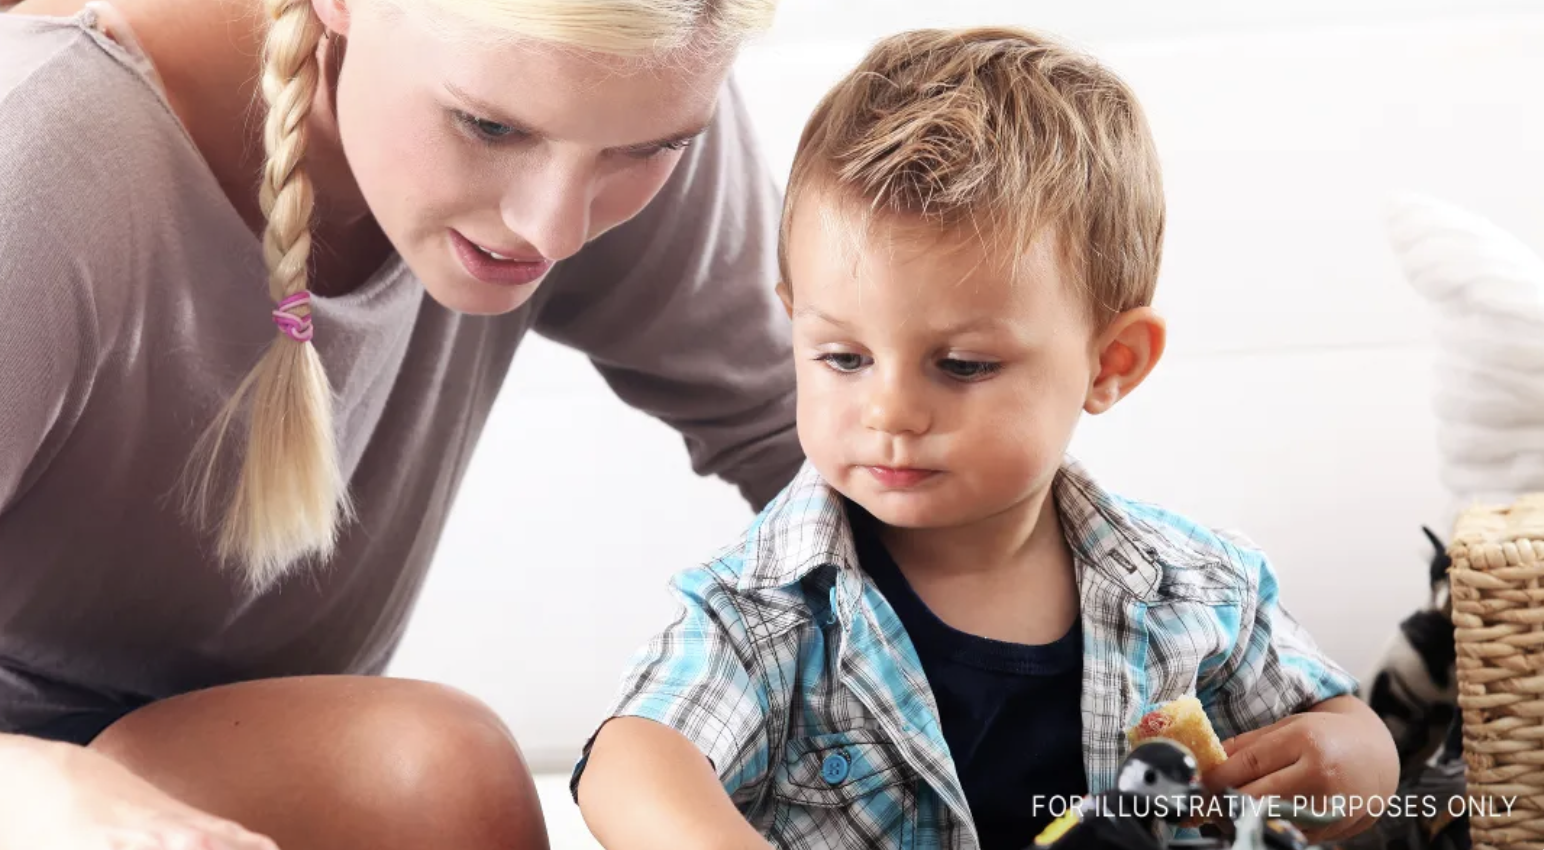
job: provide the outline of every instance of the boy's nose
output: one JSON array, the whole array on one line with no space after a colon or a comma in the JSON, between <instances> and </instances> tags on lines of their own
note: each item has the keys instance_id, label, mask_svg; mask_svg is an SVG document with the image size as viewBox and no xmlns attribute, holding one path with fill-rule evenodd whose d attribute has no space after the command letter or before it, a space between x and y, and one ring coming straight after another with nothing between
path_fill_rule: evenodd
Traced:
<instances>
[{"instance_id":1,"label":"boy's nose","mask_svg":"<svg viewBox=\"0 0 1544 850\"><path fill-rule=\"evenodd\" d=\"M867 429L890 434L919 434L927 431L931 423L931 415L921 393L901 379L894 377L880 377L871 388L864 405L863 424Z\"/></svg>"}]
</instances>

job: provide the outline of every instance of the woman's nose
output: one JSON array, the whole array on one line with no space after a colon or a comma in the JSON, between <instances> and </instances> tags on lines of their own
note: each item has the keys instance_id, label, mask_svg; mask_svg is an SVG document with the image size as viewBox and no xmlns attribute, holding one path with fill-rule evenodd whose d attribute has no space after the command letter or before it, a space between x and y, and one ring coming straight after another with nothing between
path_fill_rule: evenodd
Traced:
<instances>
[{"instance_id":1,"label":"woman's nose","mask_svg":"<svg viewBox=\"0 0 1544 850\"><path fill-rule=\"evenodd\" d=\"M532 180L522 181L507 193L503 205L503 217L508 228L522 238L545 258L552 261L563 260L577 253L588 240L594 181L593 167L548 162Z\"/></svg>"}]
</instances>

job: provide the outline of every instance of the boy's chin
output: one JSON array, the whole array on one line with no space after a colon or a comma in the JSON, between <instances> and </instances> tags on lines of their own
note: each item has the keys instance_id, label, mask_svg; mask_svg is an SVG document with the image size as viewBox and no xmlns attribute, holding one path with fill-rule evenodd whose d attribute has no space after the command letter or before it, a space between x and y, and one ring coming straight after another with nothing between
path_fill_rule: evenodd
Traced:
<instances>
[{"instance_id":1,"label":"boy's chin","mask_svg":"<svg viewBox=\"0 0 1544 850\"><path fill-rule=\"evenodd\" d=\"M975 519L971 505L962 503L961 495L945 473L937 473L940 477L908 487L887 486L871 477L870 473L860 467L832 465L836 474L832 474L817 464L826 481L844 497L857 505L881 523L892 528L915 530L948 528L969 523Z\"/></svg>"},{"instance_id":2,"label":"boy's chin","mask_svg":"<svg viewBox=\"0 0 1544 850\"><path fill-rule=\"evenodd\" d=\"M884 525L894 528L916 530L951 527L959 523L958 507L950 504L950 500L934 493L888 492L861 492L845 494L853 501Z\"/></svg>"},{"instance_id":3,"label":"boy's chin","mask_svg":"<svg viewBox=\"0 0 1544 850\"><path fill-rule=\"evenodd\" d=\"M956 488L944 487L914 491L871 488L859 485L840 489L847 498L861 507L878 521L891 528L917 531L952 529L972 526L1012 511L1022 505L1022 501L1002 502L969 497Z\"/></svg>"}]
</instances>

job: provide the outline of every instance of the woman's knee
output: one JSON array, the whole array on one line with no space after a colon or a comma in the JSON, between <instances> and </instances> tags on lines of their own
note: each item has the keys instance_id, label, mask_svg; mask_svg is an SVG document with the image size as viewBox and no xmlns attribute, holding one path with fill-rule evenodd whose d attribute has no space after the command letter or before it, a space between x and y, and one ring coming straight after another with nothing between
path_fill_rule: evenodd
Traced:
<instances>
[{"instance_id":1,"label":"woman's knee","mask_svg":"<svg viewBox=\"0 0 1544 850\"><path fill-rule=\"evenodd\" d=\"M463 693L441 685L405 680L334 677L266 680L204 691L155 704L118 722L93 745L177 797L271 837L285 850L454 846L464 848L546 848L545 827L533 781L513 736L489 708Z\"/></svg>"},{"instance_id":2,"label":"woman's knee","mask_svg":"<svg viewBox=\"0 0 1544 850\"><path fill-rule=\"evenodd\" d=\"M463 693L443 686L415 683L399 699L383 701L359 718L351 751L364 754L364 761L381 769L367 780L367 791L400 811L416 810L423 823L432 826L440 846L546 848L546 833L534 781L512 734L489 708ZM385 762L369 753L390 754Z\"/></svg>"}]
</instances>

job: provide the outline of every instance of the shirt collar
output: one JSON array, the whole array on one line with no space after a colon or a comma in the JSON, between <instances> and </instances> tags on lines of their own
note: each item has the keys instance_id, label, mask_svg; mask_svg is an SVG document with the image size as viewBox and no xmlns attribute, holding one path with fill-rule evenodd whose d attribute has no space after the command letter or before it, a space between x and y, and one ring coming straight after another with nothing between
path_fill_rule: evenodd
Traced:
<instances>
[{"instance_id":1,"label":"shirt collar","mask_svg":"<svg viewBox=\"0 0 1544 850\"><path fill-rule=\"evenodd\" d=\"M1130 504L1104 490L1074 458L1066 457L1053 485L1065 536L1081 564L1100 573L1143 601L1155 600L1165 567L1192 566L1198 556L1132 512ZM795 478L756 519L746 538L745 565L738 584L741 591L765 590L793 585L820 568L857 569L858 561L843 499L807 461Z\"/></svg>"},{"instance_id":2,"label":"shirt collar","mask_svg":"<svg viewBox=\"0 0 1544 850\"><path fill-rule=\"evenodd\" d=\"M741 591L767 590L795 584L822 567L855 568L858 564L850 526L841 495L825 481L807 460L794 479L758 516L747 535L744 567L738 584Z\"/></svg>"}]
</instances>

